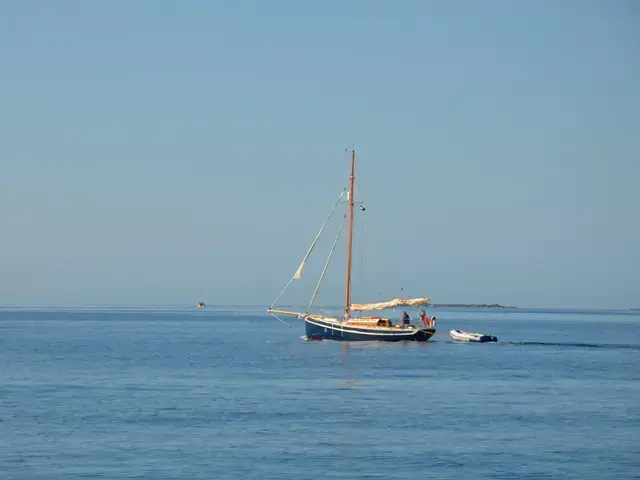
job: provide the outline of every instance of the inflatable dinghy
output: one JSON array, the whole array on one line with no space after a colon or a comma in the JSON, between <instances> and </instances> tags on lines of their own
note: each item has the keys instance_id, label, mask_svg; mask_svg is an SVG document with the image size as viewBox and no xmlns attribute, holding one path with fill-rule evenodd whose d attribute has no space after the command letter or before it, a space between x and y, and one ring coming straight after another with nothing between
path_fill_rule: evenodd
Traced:
<instances>
[{"instance_id":1,"label":"inflatable dinghy","mask_svg":"<svg viewBox=\"0 0 640 480\"><path fill-rule=\"evenodd\" d=\"M459 330L450 330L450 336L454 339L459 341L478 342L482 343L489 342L496 342L498 341L497 337L478 333L467 332Z\"/></svg>"}]
</instances>

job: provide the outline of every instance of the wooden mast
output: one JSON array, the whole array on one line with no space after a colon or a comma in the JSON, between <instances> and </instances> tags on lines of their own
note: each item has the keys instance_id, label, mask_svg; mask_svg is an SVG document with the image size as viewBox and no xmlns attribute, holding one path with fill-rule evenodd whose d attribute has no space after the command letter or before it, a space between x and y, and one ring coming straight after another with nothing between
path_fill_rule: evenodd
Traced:
<instances>
[{"instance_id":1,"label":"wooden mast","mask_svg":"<svg viewBox=\"0 0 640 480\"><path fill-rule=\"evenodd\" d=\"M348 199L349 209L349 228L348 232L346 277L345 298L345 314L348 319L350 314L351 296L351 277L352 255L352 240L353 232L354 210L354 191L355 169L355 150L352 150L351 161L351 165L350 186Z\"/></svg>"}]
</instances>

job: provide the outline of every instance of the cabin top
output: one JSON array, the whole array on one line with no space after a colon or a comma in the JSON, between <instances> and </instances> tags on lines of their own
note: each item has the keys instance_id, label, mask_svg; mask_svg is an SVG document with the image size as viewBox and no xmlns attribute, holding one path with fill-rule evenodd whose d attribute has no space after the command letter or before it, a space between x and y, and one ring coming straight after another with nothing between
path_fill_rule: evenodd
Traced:
<instances>
[{"instance_id":1,"label":"cabin top","mask_svg":"<svg viewBox=\"0 0 640 480\"><path fill-rule=\"evenodd\" d=\"M358 326L356 325L365 326L373 326L388 327L392 326L390 321L388 318L374 317L362 317L360 318L350 319L348 322L349 325Z\"/></svg>"}]
</instances>

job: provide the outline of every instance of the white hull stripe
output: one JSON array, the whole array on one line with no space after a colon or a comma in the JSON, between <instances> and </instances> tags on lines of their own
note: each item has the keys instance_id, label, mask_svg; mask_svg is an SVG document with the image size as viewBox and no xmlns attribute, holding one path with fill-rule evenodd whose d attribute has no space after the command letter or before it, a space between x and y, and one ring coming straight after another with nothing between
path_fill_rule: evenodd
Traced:
<instances>
[{"instance_id":1,"label":"white hull stripe","mask_svg":"<svg viewBox=\"0 0 640 480\"><path fill-rule=\"evenodd\" d=\"M325 324L317 323L309 319L305 319L305 321L310 323L319 327L332 329L337 332L342 332L347 333L368 335L377 336L384 336L382 335L391 336L413 336L420 330L416 329L407 331L397 332L393 332L381 331L381 330L369 332L365 331L351 330L342 326L342 324ZM361 328L367 328L365 327L358 327Z\"/></svg>"}]
</instances>

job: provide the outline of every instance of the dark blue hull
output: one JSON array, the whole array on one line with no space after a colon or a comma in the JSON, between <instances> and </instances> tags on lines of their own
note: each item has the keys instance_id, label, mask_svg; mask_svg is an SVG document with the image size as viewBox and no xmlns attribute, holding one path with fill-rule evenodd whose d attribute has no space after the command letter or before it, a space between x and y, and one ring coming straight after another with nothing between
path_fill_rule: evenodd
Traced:
<instances>
[{"instance_id":1,"label":"dark blue hull","mask_svg":"<svg viewBox=\"0 0 640 480\"><path fill-rule=\"evenodd\" d=\"M321 340L354 341L383 341L388 342L411 341L423 342L427 341L435 334L436 330L432 328L425 328L417 329L413 328L401 329L397 329L397 332L382 332L379 330L363 327L355 327L314 319L305 319L306 336L310 339Z\"/></svg>"}]
</instances>

